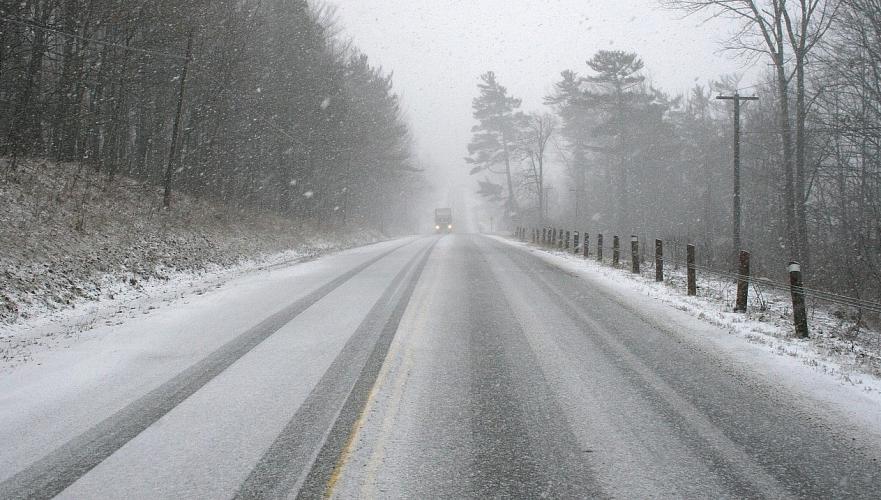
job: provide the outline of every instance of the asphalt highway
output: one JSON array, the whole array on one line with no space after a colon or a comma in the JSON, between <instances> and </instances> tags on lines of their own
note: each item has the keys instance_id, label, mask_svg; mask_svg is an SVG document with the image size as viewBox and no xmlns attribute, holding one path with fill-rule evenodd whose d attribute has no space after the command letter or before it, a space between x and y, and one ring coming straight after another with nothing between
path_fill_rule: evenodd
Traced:
<instances>
[{"instance_id":1,"label":"asphalt highway","mask_svg":"<svg viewBox=\"0 0 881 500\"><path fill-rule=\"evenodd\" d=\"M137 359L118 348L72 367L78 375L64 377L64 367L32 369L25 378L0 384L0 498L678 498L877 498L881 493L881 436L817 398L801 393L702 340L714 328L674 322L639 305L494 237L454 234L403 239L324 258L297 271L273 270L226 301L207 297L199 315L190 314L181 332L206 341L198 348L179 350L172 341ZM146 331L182 322L141 319ZM233 311L231 303L252 304Z\"/></svg>"}]
</instances>

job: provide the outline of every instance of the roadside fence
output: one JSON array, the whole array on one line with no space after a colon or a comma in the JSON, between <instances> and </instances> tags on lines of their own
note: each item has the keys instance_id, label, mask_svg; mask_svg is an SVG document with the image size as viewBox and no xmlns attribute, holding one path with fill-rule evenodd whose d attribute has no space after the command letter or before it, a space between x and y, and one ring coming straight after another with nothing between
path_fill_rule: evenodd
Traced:
<instances>
[{"instance_id":1,"label":"roadside fence","mask_svg":"<svg viewBox=\"0 0 881 500\"><path fill-rule=\"evenodd\" d=\"M692 242L686 245L686 258L684 262L677 258L675 248L671 255L665 257L663 239L655 239L653 264L655 281L663 282L665 278L665 263L677 267L686 267L686 293L690 296L697 295L697 272L711 274L726 280L730 279L737 286L734 312L747 313L750 284L755 289L760 286L788 293L791 297L793 321L796 337L805 338L809 336L806 303L807 298L881 315L881 304L804 286L800 263L792 261L787 266L789 281L785 282L751 275L750 268L751 253L744 250L739 251L737 272L729 272L697 264L696 246ZM555 249L581 256L585 259L593 257L600 263L604 264L604 233L596 234L596 247L592 253L590 243L590 235L587 231L569 230L549 226L540 228L517 227L513 235L520 240L548 249ZM637 235L630 235L630 272L641 275L641 265L640 240ZM621 268L620 236L616 234L612 236L612 258L608 264L616 268Z\"/></svg>"}]
</instances>

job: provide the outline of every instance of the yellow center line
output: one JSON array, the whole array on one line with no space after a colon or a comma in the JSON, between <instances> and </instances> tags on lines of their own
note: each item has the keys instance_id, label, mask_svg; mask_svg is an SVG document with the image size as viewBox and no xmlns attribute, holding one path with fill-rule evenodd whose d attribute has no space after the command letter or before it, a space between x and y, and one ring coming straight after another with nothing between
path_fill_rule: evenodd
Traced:
<instances>
[{"instance_id":1,"label":"yellow center line","mask_svg":"<svg viewBox=\"0 0 881 500\"><path fill-rule=\"evenodd\" d=\"M387 368L390 357L384 363L379 376L372 387L367 400L351 430L345 446L340 455L325 488L324 498L332 498L334 490L347 464L353 453L357 439L366 422L368 415L375 403L377 394L381 386L383 385L388 372Z\"/></svg>"},{"instance_id":2,"label":"yellow center line","mask_svg":"<svg viewBox=\"0 0 881 500\"><path fill-rule=\"evenodd\" d=\"M383 417L381 428L371 455L366 466L365 476L362 481L361 496L365 498L376 498L374 489L377 483L377 474L384 457L385 444L399 413L400 406L409 376L415 364L410 343L408 345L403 357L402 368L400 368L393 384L393 393L388 405L388 410Z\"/></svg>"},{"instance_id":3,"label":"yellow center line","mask_svg":"<svg viewBox=\"0 0 881 500\"><path fill-rule=\"evenodd\" d=\"M397 371L392 388L392 411L386 412L382 419L381 430L369 460L366 481L373 483L382 458L385 439L391 431L392 424L397 415L396 409L403 397L404 387L414 364L411 339L414 333L425 331L430 294L424 293L417 287L403 316L389 351L365 403L353 425L344 448L325 487L324 498L331 498L353 455L359 438L367 423L368 417L377 405L378 394L385 385L393 370ZM419 281L431 282L436 276L435 267L429 264ZM422 289L431 289L430 285Z\"/></svg>"}]
</instances>

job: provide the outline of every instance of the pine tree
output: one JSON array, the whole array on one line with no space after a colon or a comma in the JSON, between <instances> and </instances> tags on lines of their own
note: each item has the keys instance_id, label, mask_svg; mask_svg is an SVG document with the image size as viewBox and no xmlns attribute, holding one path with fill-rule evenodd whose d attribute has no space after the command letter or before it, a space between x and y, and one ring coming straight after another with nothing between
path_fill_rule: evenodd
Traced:
<instances>
[{"instance_id":1,"label":"pine tree","mask_svg":"<svg viewBox=\"0 0 881 500\"><path fill-rule=\"evenodd\" d=\"M471 175L486 171L496 174L504 174L507 182L507 198L505 202L505 220L519 214L519 206L515 197L512 170L512 164L515 154L515 146L524 123L524 115L518 111L522 101L508 95L506 88L497 81L494 72L490 71L480 76L482 82L478 84L479 94L473 101L473 116L480 123L472 128L472 140L468 146L469 156L465 158L466 163L472 166ZM482 192L489 192L482 182ZM493 169L504 166L504 170Z\"/></svg>"},{"instance_id":2,"label":"pine tree","mask_svg":"<svg viewBox=\"0 0 881 500\"><path fill-rule=\"evenodd\" d=\"M545 104L553 107L560 119L561 127L560 132L565 141L565 146L568 150L568 154L560 152L565 164L566 164L575 183L576 196L585 196L587 191L588 143L592 121L592 117L585 107L582 78L575 72L570 70L566 70L561 73L561 80L555 83L553 93L545 97Z\"/></svg>"}]
</instances>

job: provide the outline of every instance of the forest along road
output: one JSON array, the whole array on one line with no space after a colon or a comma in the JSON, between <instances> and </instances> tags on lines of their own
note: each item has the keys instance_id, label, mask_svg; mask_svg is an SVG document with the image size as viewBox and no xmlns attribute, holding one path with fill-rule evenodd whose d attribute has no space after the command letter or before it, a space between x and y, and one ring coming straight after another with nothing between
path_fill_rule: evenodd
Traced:
<instances>
[{"instance_id":1,"label":"forest along road","mask_svg":"<svg viewBox=\"0 0 881 500\"><path fill-rule=\"evenodd\" d=\"M174 307L105 332L102 338L0 377L0 498L61 498L450 497L870 497L881 491L881 432L877 414L857 418L823 398L773 379L702 340L714 327L675 322L678 310L658 319L632 301L498 239L474 234L408 238L366 247L256 276L186 306Z\"/></svg>"}]
</instances>

